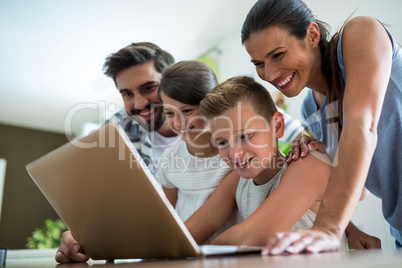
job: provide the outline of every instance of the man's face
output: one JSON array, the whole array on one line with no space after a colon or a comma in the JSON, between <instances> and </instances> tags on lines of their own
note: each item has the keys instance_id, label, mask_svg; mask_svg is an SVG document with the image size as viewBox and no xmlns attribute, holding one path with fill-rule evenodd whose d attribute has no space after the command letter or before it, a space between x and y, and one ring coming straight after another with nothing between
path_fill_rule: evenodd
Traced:
<instances>
[{"instance_id":1,"label":"man's face","mask_svg":"<svg viewBox=\"0 0 402 268\"><path fill-rule=\"evenodd\" d=\"M159 129L164 122L163 111L162 105L158 97L158 90L162 75L158 72L156 70L153 62L148 62L143 64L142 64L125 69L119 72L116 77L116 83L123 100L127 112L139 122L149 131L155 131Z\"/></svg>"}]
</instances>

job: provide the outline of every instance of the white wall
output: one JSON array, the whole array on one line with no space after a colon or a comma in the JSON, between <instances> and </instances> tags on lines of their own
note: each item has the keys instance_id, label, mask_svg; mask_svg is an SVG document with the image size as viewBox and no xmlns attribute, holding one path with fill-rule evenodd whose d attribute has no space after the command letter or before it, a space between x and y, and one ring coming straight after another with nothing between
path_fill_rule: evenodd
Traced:
<instances>
[{"instance_id":1,"label":"white wall","mask_svg":"<svg viewBox=\"0 0 402 268\"><path fill-rule=\"evenodd\" d=\"M329 24L332 29L332 33L338 30L349 16L354 12L353 16L365 15L374 17L387 24L388 28L393 34L399 43L402 43L402 20L400 14L400 10L402 10L402 1L398 0L386 0L382 1L372 0L343 0L333 1L311 0L305 0L305 2L313 12L317 18ZM240 28L238 31L224 36L220 42L214 46L214 50L210 55L217 61L218 71L218 77L221 82L232 76L239 75L251 75L264 85L272 95L278 92L274 87L257 77L254 67L250 62L250 58L241 43L240 34ZM353 219L357 226L367 232L380 238L384 249L395 249L394 240L389 234L389 227L382 215L381 208L381 201L370 194L366 201L360 202ZM292 116L301 120L300 111L301 103L307 91L305 89L297 98L286 99L288 106L288 113Z\"/></svg>"}]
</instances>

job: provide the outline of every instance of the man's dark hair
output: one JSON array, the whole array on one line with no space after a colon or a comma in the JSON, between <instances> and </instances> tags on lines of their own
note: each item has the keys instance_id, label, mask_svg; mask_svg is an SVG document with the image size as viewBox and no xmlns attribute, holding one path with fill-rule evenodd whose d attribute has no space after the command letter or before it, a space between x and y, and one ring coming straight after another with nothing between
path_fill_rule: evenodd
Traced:
<instances>
[{"instance_id":1,"label":"man's dark hair","mask_svg":"<svg viewBox=\"0 0 402 268\"><path fill-rule=\"evenodd\" d=\"M116 77L118 73L122 70L138 65L143 64L147 62L153 62L155 66L157 72L161 73L169 66L175 62L175 61L172 55L158 46L150 42L140 42L138 43L133 43L123 48L116 52L111 54L107 57L103 67L104 74L112 78L117 86L116 81Z\"/></svg>"}]
</instances>

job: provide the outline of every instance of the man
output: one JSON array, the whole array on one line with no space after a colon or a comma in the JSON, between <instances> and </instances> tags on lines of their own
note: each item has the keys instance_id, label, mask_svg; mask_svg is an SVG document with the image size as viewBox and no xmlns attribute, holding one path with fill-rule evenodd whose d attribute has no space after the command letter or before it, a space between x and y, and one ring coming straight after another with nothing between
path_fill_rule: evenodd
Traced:
<instances>
[{"instance_id":1,"label":"man","mask_svg":"<svg viewBox=\"0 0 402 268\"><path fill-rule=\"evenodd\" d=\"M170 54L151 42L141 42L131 44L110 55L106 60L103 67L104 73L113 79L117 88L122 96L125 108L113 116L110 120L117 120L123 127L134 145L154 173L157 166L157 161L165 148L170 145L178 141L176 134L171 130L165 122L162 105L158 96L158 89L163 70L174 63L174 59Z\"/></svg>"}]
</instances>

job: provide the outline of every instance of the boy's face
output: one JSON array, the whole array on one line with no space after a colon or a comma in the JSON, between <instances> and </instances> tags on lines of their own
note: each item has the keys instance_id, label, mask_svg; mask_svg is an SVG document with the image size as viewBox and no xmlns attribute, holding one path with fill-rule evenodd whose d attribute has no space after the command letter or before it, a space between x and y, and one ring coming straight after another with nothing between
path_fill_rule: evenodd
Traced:
<instances>
[{"instance_id":1,"label":"boy's face","mask_svg":"<svg viewBox=\"0 0 402 268\"><path fill-rule=\"evenodd\" d=\"M278 163L279 152L277 148L277 136L281 136L274 126L281 114L275 114L270 125L265 118L255 112L251 104L246 101L241 101L233 108L226 111L221 115L210 120L212 136L219 149L220 156L230 167L238 172L245 179L253 178L256 184L263 184L270 180L279 170L282 163ZM283 128L283 118L282 125L279 133Z\"/></svg>"}]
</instances>

